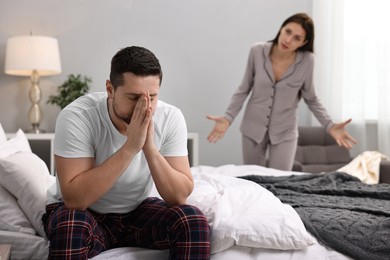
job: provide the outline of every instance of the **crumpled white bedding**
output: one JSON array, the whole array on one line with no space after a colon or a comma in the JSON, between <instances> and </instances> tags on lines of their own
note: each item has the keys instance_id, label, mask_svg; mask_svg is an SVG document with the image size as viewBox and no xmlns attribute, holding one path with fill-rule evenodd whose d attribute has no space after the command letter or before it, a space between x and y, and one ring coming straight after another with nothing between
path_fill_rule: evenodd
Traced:
<instances>
[{"instance_id":1,"label":"crumpled white bedding","mask_svg":"<svg viewBox=\"0 0 390 260\"><path fill-rule=\"evenodd\" d=\"M301 173L279 171L258 166L248 165L244 166L230 165L225 165L220 167L200 166L192 168L196 188L188 199L188 203L197 206L203 210L208 218L213 231L212 242L212 260L222 260L237 259L244 260L265 259L270 260L297 259L344 260L348 258L337 252L326 248L316 242L315 238L308 234L295 211L288 205L283 204L269 192L258 185L248 181L233 177L256 174L265 175L288 175ZM41 237L18 232L0 231L0 242L12 244L13 259L44 259L48 252L48 241ZM162 251L128 247L107 250L92 259L168 259L169 250ZM154 189L150 196L158 196L158 192Z\"/></svg>"},{"instance_id":2,"label":"crumpled white bedding","mask_svg":"<svg viewBox=\"0 0 390 260\"><path fill-rule=\"evenodd\" d=\"M279 228L275 224L285 225L276 221L272 223L263 222L264 218L264 211L259 215L255 212L249 212L243 209L253 202L258 201L263 207L269 209L268 214L272 214L275 203L274 198L268 196L268 192L260 189L264 194L253 192L252 187L245 182L236 181L234 176L257 175L279 175L303 174L301 173L280 171L252 165L241 166L233 165L225 165L220 167L200 166L192 168L195 183L195 187L194 191L188 199L188 203L195 205L201 208L210 219L210 223L213 227L213 231L220 229L221 232L228 231L225 237L222 237L223 243L212 239L213 253L211 257L212 260L228 260L232 259L249 260L258 260L262 259L273 260L310 260L314 259L323 260L346 260L350 258L317 243L315 239L309 234L307 238L314 243L302 249L295 249L279 250L253 247L264 241L257 239L250 241L240 239L242 228L248 224L252 217L261 223L267 223L271 229L270 233L275 236L283 236L283 231L278 235ZM168 250L160 251L127 247L114 249L102 253L92 259L168 259ZM248 211L264 210L258 208L257 205L250 205L253 207ZM261 226L250 226L249 230L258 229L262 232ZM273 201L269 204L261 199L262 196ZM151 196L159 196L155 188L151 193ZM253 246L236 245L241 243L253 243ZM236 222L238 216L241 223ZM294 227L293 223L290 224Z\"/></svg>"}]
</instances>

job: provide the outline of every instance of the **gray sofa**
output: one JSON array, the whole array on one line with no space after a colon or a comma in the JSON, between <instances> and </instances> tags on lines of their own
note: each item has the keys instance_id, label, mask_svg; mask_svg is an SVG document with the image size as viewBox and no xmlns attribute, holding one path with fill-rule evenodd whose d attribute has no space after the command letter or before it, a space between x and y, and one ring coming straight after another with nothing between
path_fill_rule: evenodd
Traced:
<instances>
[{"instance_id":1,"label":"gray sofa","mask_svg":"<svg viewBox=\"0 0 390 260\"><path fill-rule=\"evenodd\" d=\"M298 145L294 162L293 171L297 171L313 173L326 172L333 171L347 164L353 159L350 154L349 150L338 146L334 140L326 131L323 127L309 127L299 126L299 132ZM380 183L390 183L390 161L382 161L380 165Z\"/></svg>"}]
</instances>

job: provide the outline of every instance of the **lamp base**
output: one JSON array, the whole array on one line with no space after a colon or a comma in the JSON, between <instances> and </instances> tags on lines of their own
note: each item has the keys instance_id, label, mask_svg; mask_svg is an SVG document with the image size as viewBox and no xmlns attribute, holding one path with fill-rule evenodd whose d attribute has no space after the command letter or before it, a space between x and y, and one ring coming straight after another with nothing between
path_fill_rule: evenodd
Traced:
<instances>
[{"instance_id":1,"label":"lamp base","mask_svg":"<svg viewBox=\"0 0 390 260\"><path fill-rule=\"evenodd\" d=\"M34 125L33 124L32 129L26 130L26 133L32 133L36 134L45 133L46 131L39 128L39 125Z\"/></svg>"}]
</instances>

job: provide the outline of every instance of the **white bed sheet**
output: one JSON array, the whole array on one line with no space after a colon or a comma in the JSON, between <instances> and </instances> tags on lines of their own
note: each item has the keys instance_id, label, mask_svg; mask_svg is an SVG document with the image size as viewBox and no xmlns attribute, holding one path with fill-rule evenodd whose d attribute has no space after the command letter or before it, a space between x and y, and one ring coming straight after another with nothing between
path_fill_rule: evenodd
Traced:
<instances>
[{"instance_id":1,"label":"white bed sheet","mask_svg":"<svg viewBox=\"0 0 390 260\"><path fill-rule=\"evenodd\" d=\"M336 251L327 248L319 244L315 244L302 250L285 250L287 251L245 247L239 246L234 246L226 250L216 254L211 255L211 260L265 260L314 260L312 259L321 260L350 260L352 259ZM147 259L152 260L168 259L168 250L164 250L160 251L128 247L124 248L117 248L106 251L91 259L94 260L143 260Z\"/></svg>"},{"instance_id":2,"label":"white bed sheet","mask_svg":"<svg viewBox=\"0 0 390 260\"><path fill-rule=\"evenodd\" d=\"M352 260L349 257L323 246L319 244L315 244L302 250L288 250L286 251L234 246L226 250L211 256L211 260L265 260L314 260ZM0 231L0 244L12 244L11 251L11 259L15 260L34 259L43 259L47 258L49 242L41 237L23 233L4 231ZM152 250L140 248L128 247L108 250L91 259L94 260L146 260L164 260L168 259L169 250Z\"/></svg>"},{"instance_id":3,"label":"white bed sheet","mask_svg":"<svg viewBox=\"0 0 390 260\"><path fill-rule=\"evenodd\" d=\"M0 230L0 244L11 244L11 259L14 260L39 259L39 260L43 259L47 259L49 247L49 241L46 239L39 236L20 232L4 231Z\"/></svg>"}]
</instances>

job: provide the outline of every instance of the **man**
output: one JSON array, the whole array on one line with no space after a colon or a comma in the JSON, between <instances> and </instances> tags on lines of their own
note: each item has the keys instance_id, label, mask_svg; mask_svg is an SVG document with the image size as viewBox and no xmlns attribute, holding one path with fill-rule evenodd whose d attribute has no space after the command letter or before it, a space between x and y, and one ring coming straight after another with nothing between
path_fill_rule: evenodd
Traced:
<instances>
[{"instance_id":1,"label":"man","mask_svg":"<svg viewBox=\"0 0 390 260\"><path fill-rule=\"evenodd\" d=\"M50 242L49 259L88 259L107 249L126 246L133 246L157 249L170 249L170 259L210 259L210 232L206 217L195 207L185 204L187 198L193 190L193 183L187 153L187 131L184 118L180 110L158 99L162 77L162 71L158 60L153 53L144 48L132 46L122 49L112 58L110 80L106 80L106 93L94 93L81 97L61 111L56 123L54 148L58 187L48 191L48 202L43 220L45 231ZM163 200L147 197L154 183Z\"/></svg>"}]
</instances>

